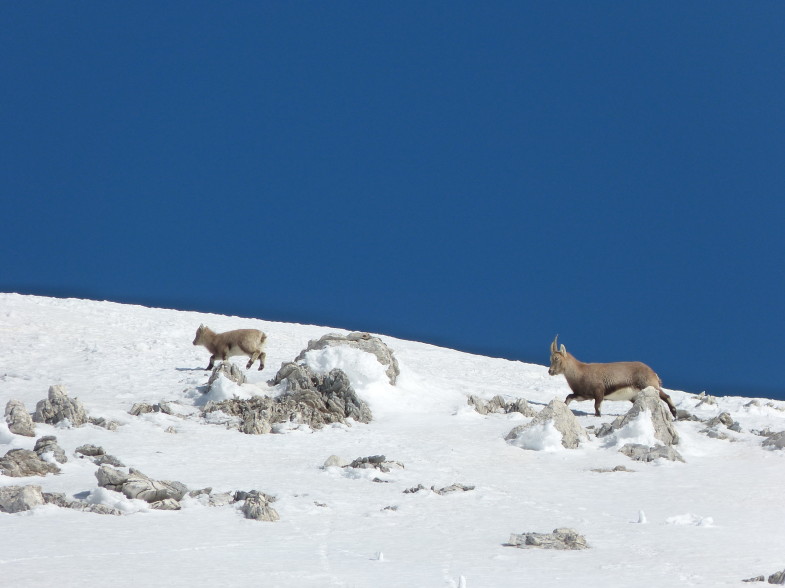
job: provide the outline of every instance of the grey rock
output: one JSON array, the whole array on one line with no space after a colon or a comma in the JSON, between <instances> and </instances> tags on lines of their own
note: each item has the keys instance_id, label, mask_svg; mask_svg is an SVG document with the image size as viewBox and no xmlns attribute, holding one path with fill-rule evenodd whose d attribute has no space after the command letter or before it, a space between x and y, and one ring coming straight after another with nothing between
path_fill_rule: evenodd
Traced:
<instances>
[{"instance_id":1,"label":"grey rock","mask_svg":"<svg viewBox=\"0 0 785 588\"><path fill-rule=\"evenodd\" d=\"M152 404L142 402L134 404L129 412L133 416L139 416L142 414L146 414L155 412L172 415L173 411L169 403L165 402Z\"/></svg>"},{"instance_id":2,"label":"grey rock","mask_svg":"<svg viewBox=\"0 0 785 588\"><path fill-rule=\"evenodd\" d=\"M749 583L758 582L762 582L766 581L766 579L764 575L760 575L760 576L744 579L743 578L742 582Z\"/></svg>"},{"instance_id":3,"label":"grey rock","mask_svg":"<svg viewBox=\"0 0 785 588\"><path fill-rule=\"evenodd\" d=\"M323 349L332 346L349 346L374 355L385 368L390 384L395 385L400 372L397 360L391 349L379 338L364 332L353 332L346 335L342 335L333 333L324 335L319 339L310 341L306 349L301 352L295 360L297 362L303 360L307 351Z\"/></svg>"},{"instance_id":4,"label":"grey rock","mask_svg":"<svg viewBox=\"0 0 785 588\"><path fill-rule=\"evenodd\" d=\"M129 480L129 475L121 470L103 464L95 473L99 486L111 490L120 492L123 486Z\"/></svg>"},{"instance_id":5,"label":"grey rock","mask_svg":"<svg viewBox=\"0 0 785 588\"><path fill-rule=\"evenodd\" d=\"M653 447L649 447L639 444L625 444L619 451L625 455L636 461L650 462L660 458L666 459L672 461L678 461L683 462L685 461L679 453L671 446L658 445Z\"/></svg>"},{"instance_id":6,"label":"grey rock","mask_svg":"<svg viewBox=\"0 0 785 588\"><path fill-rule=\"evenodd\" d=\"M287 391L275 398L263 397L254 397L250 399L235 399L208 403L201 412L205 416L211 412L220 411L238 420L240 431L251 434L270 433L274 425L281 423L305 424L316 430L331 423L348 423L348 419L366 423L371 421L372 415L368 405L355 394L344 371L336 369L327 374L315 374L306 366L294 363L287 363L282 366L274 381L276 385L283 384Z\"/></svg>"},{"instance_id":7,"label":"grey rock","mask_svg":"<svg viewBox=\"0 0 785 588\"><path fill-rule=\"evenodd\" d=\"M124 464L116 457L105 453L104 449L100 447L88 444L78 447L75 451L76 455L81 458L87 458L97 465L107 465L115 467L124 467Z\"/></svg>"},{"instance_id":8,"label":"grey rock","mask_svg":"<svg viewBox=\"0 0 785 588\"><path fill-rule=\"evenodd\" d=\"M502 396L498 395L486 401L475 395L468 396L468 404L473 407L479 413L485 415L492 413L501 413L506 414L514 412L518 412L527 417L533 417L538 413L528 403L525 398L519 398L513 401L507 402Z\"/></svg>"},{"instance_id":9,"label":"grey rock","mask_svg":"<svg viewBox=\"0 0 785 588\"><path fill-rule=\"evenodd\" d=\"M785 584L785 570L774 573L768 577L768 583L775 585L781 585Z\"/></svg>"},{"instance_id":10,"label":"grey rock","mask_svg":"<svg viewBox=\"0 0 785 588\"><path fill-rule=\"evenodd\" d=\"M636 471L627 468L626 466L620 465L613 468L600 468L592 469L591 471L599 473L625 472L630 472L634 473Z\"/></svg>"},{"instance_id":11,"label":"grey rock","mask_svg":"<svg viewBox=\"0 0 785 588\"><path fill-rule=\"evenodd\" d=\"M152 479L135 469L131 469L128 478L122 485L121 492L127 497L133 499L139 499L152 504L164 501L171 499L178 502L184 497L188 490L181 482L161 480L161 481ZM169 506L160 506L157 508L172 510Z\"/></svg>"},{"instance_id":12,"label":"grey rock","mask_svg":"<svg viewBox=\"0 0 785 588\"><path fill-rule=\"evenodd\" d=\"M70 399L66 393L64 386L54 385L49 388L47 399L39 401L36 406L36 410L33 416L35 422L50 424L56 424L66 420L74 427L78 427L88 422L88 416L81 402L76 398Z\"/></svg>"},{"instance_id":13,"label":"grey rock","mask_svg":"<svg viewBox=\"0 0 785 588\"><path fill-rule=\"evenodd\" d=\"M95 418L89 418L89 422L94 425L111 431L116 431L121 425L119 422L107 419L103 417L99 417Z\"/></svg>"},{"instance_id":14,"label":"grey rock","mask_svg":"<svg viewBox=\"0 0 785 588\"><path fill-rule=\"evenodd\" d=\"M181 505L177 500L170 498L165 499L161 500L150 503L150 507L156 510L181 510Z\"/></svg>"},{"instance_id":15,"label":"grey rock","mask_svg":"<svg viewBox=\"0 0 785 588\"><path fill-rule=\"evenodd\" d=\"M431 488L432 491L439 495L444 495L455 492L465 492L470 491L475 489L475 486L469 486L461 484L456 483L452 484L452 485L438 489L433 486Z\"/></svg>"},{"instance_id":16,"label":"grey rock","mask_svg":"<svg viewBox=\"0 0 785 588\"><path fill-rule=\"evenodd\" d=\"M565 528L557 528L550 534L534 533L512 534L508 545L524 549L533 548L564 550L580 550L589 548L585 538L573 529Z\"/></svg>"},{"instance_id":17,"label":"grey rock","mask_svg":"<svg viewBox=\"0 0 785 588\"><path fill-rule=\"evenodd\" d=\"M395 461L388 461L384 455L374 455L376 456L361 457L356 459L347 466L348 467L358 469L376 469L384 473L388 473L393 469L403 469L404 465L402 463Z\"/></svg>"},{"instance_id":18,"label":"grey rock","mask_svg":"<svg viewBox=\"0 0 785 588\"><path fill-rule=\"evenodd\" d=\"M31 437L35 437L35 426L31 416L27 411L22 401L12 399L8 401L5 410L5 418L10 431L14 434Z\"/></svg>"},{"instance_id":19,"label":"grey rock","mask_svg":"<svg viewBox=\"0 0 785 588\"><path fill-rule=\"evenodd\" d=\"M551 421L555 428L562 434L562 445L567 449L577 448L581 442L587 439L588 435L566 404L558 399L554 399L533 418L531 422L516 427L507 434L506 440L513 441L525 431L536 426L540 426L546 422Z\"/></svg>"},{"instance_id":20,"label":"grey rock","mask_svg":"<svg viewBox=\"0 0 785 588\"><path fill-rule=\"evenodd\" d=\"M642 412L647 411L652 420L655 438L663 444L668 446L678 444L679 437L672 420L671 415L666 406L661 400L657 391L652 387L646 387L637 397L631 409L624 415L617 417L610 425L604 424L596 433L597 437L604 437L617 431L639 417Z\"/></svg>"},{"instance_id":21,"label":"grey rock","mask_svg":"<svg viewBox=\"0 0 785 588\"><path fill-rule=\"evenodd\" d=\"M61 464L65 463L68 461L64 451L57 443L57 440L55 436L44 436L37 440L34 449L36 454L43 459L43 456L48 453L51 453L56 461Z\"/></svg>"},{"instance_id":22,"label":"grey rock","mask_svg":"<svg viewBox=\"0 0 785 588\"><path fill-rule=\"evenodd\" d=\"M8 486L0 487L0 512L13 513L21 512L29 510L37 506L45 504L44 498L40 486L27 485L29 486Z\"/></svg>"},{"instance_id":23,"label":"grey rock","mask_svg":"<svg viewBox=\"0 0 785 588\"><path fill-rule=\"evenodd\" d=\"M213 370L208 380L208 386L212 386L215 381L222 375L231 381L232 381L239 385L246 383L246 377L242 370L236 365L230 362L220 362Z\"/></svg>"},{"instance_id":24,"label":"grey rock","mask_svg":"<svg viewBox=\"0 0 785 588\"><path fill-rule=\"evenodd\" d=\"M767 448L780 450L785 449L785 431L777 433L771 434L767 439L763 441L762 446Z\"/></svg>"},{"instance_id":25,"label":"grey rock","mask_svg":"<svg viewBox=\"0 0 785 588\"><path fill-rule=\"evenodd\" d=\"M0 473L12 477L44 476L50 473L59 473L60 469L57 465L44 461L33 451L22 449L15 449L7 452L0 460Z\"/></svg>"},{"instance_id":26,"label":"grey rock","mask_svg":"<svg viewBox=\"0 0 785 588\"><path fill-rule=\"evenodd\" d=\"M77 500L71 500L61 493L43 493L44 500L46 504L52 504L61 508L66 508L79 511L100 514L120 516L122 512L116 509L100 504L92 504Z\"/></svg>"},{"instance_id":27,"label":"grey rock","mask_svg":"<svg viewBox=\"0 0 785 588\"><path fill-rule=\"evenodd\" d=\"M90 444L86 444L76 448L75 453L82 456L91 457L95 457L106 454L102 447Z\"/></svg>"},{"instance_id":28,"label":"grey rock","mask_svg":"<svg viewBox=\"0 0 785 588\"><path fill-rule=\"evenodd\" d=\"M257 491L252 491L244 498L245 502L241 509L246 519L273 522L280 520L279 514L271 507L269 498L264 494Z\"/></svg>"}]
</instances>

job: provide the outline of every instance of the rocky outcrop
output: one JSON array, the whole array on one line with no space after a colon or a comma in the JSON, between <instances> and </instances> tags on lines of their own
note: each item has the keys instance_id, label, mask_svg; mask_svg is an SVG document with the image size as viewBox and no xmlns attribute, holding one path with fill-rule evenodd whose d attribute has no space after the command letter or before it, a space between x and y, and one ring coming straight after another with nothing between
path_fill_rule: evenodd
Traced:
<instances>
[{"instance_id":1,"label":"rocky outcrop","mask_svg":"<svg viewBox=\"0 0 785 588\"><path fill-rule=\"evenodd\" d=\"M536 548L545 549L568 550L580 550L589 548L585 538L573 529L567 528L557 528L551 533L546 534L540 533L534 533L512 534L507 545L525 549Z\"/></svg>"},{"instance_id":2,"label":"rocky outcrop","mask_svg":"<svg viewBox=\"0 0 785 588\"><path fill-rule=\"evenodd\" d=\"M585 440L589 437L575 416L565 403L555 398L533 418L531 422L516 427L510 431L506 437L507 441L514 441L526 433L526 432L551 422L556 430L562 435L561 443L563 447L570 449L578 447L581 441Z\"/></svg>"},{"instance_id":3,"label":"rocky outcrop","mask_svg":"<svg viewBox=\"0 0 785 588\"><path fill-rule=\"evenodd\" d=\"M641 444L634 444L628 443L618 450L625 455L636 461L649 462L662 458L667 460L684 462L683 457L671 446L657 445L653 447L649 447Z\"/></svg>"},{"instance_id":4,"label":"rocky outcrop","mask_svg":"<svg viewBox=\"0 0 785 588\"><path fill-rule=\"evenodd\" d=\"M173 410L168 402L164 402L152 404L153 405L143 402L134 404L129 412L133 416L139 416L143 414L154 413L161 413L169 415L175 414Z\"/></svg>"},{"instance_id":5,"label":"rocky outcrop","mask_svg":"<svg viewBox=\"0 0 785 588\"><path fill-rule=\"evenodd\" d=\"M376 456L361 457L354 460L347 466L343 466L345 467L357 469L376 469L384 473L388 473L393 469L403 469L404 465L397 461L388 461L384 455L374 455Z\"/></svg>"},{"instance_id":6,"label":"rocky outcrop","mask_svg":"<svg viewBox=\"0 0 785 588\"><path fill-rule=\"evenodd\" d=\"M525 398L519 398L509 402L505 401L502 396L498 395L486 401L475 395L468 396L468 404L474 407L475 411L483 415L494 413L509 414L507 413L517 412L522 414L526 417L536 417L537 411L530 406Z\"/></svg>"},{"instance_id":7,"label":"rocky outcrop","mask_svg":"<svg viewBox=\"0 0 785 588\"><path fill-rule=\"evenodd\" d=\"M10 431L15 434L30 437L35 437L35 425L30 415L21 401L12 399L8 401L5 410L5 419Z\"/></svg>"},{"instance_id":8,"label":"rocky outcrop","mask_svg":"<svg viewBox=\"0 0 785 588\"><path fill-rule=\"evenodd\" d=\"M180 508L179 501L185 496L188 491L187 487L180 482L164 480L160 481L154 480L137 470L131 468L127 474L120 470L105 465L100 467L96 474L99 486L123 493L127 498L142 500L150 504L152 508L162 510L176 510Z\"/></svg>"},{"instance_id":9,"label":"rocky outcrop","mask_svg":"<svg viewBox=\"0 0 785 588\"><path fill-rule=\"evenodd\" d=\"M244 498L245 501L241 509L245 518L254 520L272 522L278 521L280 517L276 510L269 505L274 499L267 495L258 491L250 491Z\"/></svg>"},{"instance_id":10,"label":"rocky outcrop","mask_svg":"<svg viewBox=\"0 0 785 588\"><path fill-rule=\"evenodd\" d=\"M342 335L333 333L324 335L319 340L311 340L306 348L295 359L295 363L303 360L307 352L314 350L319 350L334 346L348 346L375 355L379 362L386 367L386 373L391 385L395 385L400 372L397 360L392 351L381 339L364 332L353 332L346 335Z\"/></svg>"},{"instance_id":11,"label":"rocky outcrop","mask_svg":"<svg viewBox=\"0 0 785 588\"><path fill-rule=\"evenodd\" d=\"M36 410L33 416L33 421L40 423L55 424L67 421L74 427L78 427L88 422L88 416L81 402L76 398L70 399L66 393L64 386L54 385L49 388L48 394L48 398L37 403Z\"/></svg>"},{"instance_id":12,"label":"rocky outcrop","mask_svg":"<svg viewBox=\"0 0 785 588\"><path fill-rule=\"evenodd\" d=\"M327 374L317 374L305 365L289 363L283 365L275 379L275 384L285 384L287 391L276 398L256 397L249 399L235 399L208 403L203 410L203 414L218 411L237 418L239 431L249 434L263 434L271 432L274 424L283 423L305 424L316 430L332 423L348 423L348 418L363 423L371 422L372 416L369 406L357 396L344 372L336 368Z\"/></svg>"},{"instance_id":13,"label":"rocky outcrop","mask_svg":"<svg viewBox=\"0 0 785 588\"><path fill-rule=\"evenodd\" d=\"M40 486L30 486L10 486L0 487L0 512L13 513L26 511L38 506L45 504L44 498Z\"/></svg>"},{"instance_id":14,"label":"rocky outcrop","mask_svg":"<svg viewBox=\"0 0 785 588\"><path fill-rule=\"evenodd\" d=\"M68 499L65 494L59 493L43 493L43 497L46 504L52 504L61 508L66 508L83 512L118 516L122 515L122 512L114 508L101 504L93 504L77 500Z\"/></svg>"},{"instance_id":15,"label":"rocky outcrop","mask_svg":"<svg viewBox=\"0 0 785 588\"><path fill-rule=\"evenodd\" d=\"M115 467L124 467L124 464L120 460L113 456L105 453L104 448L89 444L87 444L77 448L74 453L80 458L85 458L90 460L97 465L107 465Z\"/></svg>"},{"instance_id":16,"label":"rocky outcrop","mask_svg":"<svg viewBox=\"0 0 785 588\"><path fill-rule=\"evenodd\" d=\"M776 433L769 435L765 441L763 441L762 446L769 449L778 449L780 450L785 449L785 431Z\"/></svg>"},{"instance_id":17,"label":"rocky outcrop","mask_svg":"<svg viewBox=\"0 0 785 588\"><path fill-rule=\"evenodd\" d=\"M64 451L57 443L56 437L52 436L44 436L37 440L33 450L42 460L46 454L51 454L52 456L58 463L62 464L67 462L67 458Z\"/></svg>"},{"instance_id":18,"label":"rocky outcrop","mask_svg":"<svg viewBox=\"0 0 785 588\"><path fill-rule=\"evenodd\" d=\"M208 386L212 386L215 381L222 375L231 381L239 385L246 383L246 377L241 368L230 362L222 362L214 368L208 380Z\"/></svg>"},{"instance_id":19,"label":"rocky outcrop","mask_svg":"<svg viewBox=\"0 0 785 588\"><path fill-rule=\"evenodd\" d=\"M7 452L0 460L0 473L10 477L44 476L50 473L60 473L59 467L55 464L42 460L36 452L23 449L14 449Z\"/></svg>"},{"instance_id":20,"label":"rocky outcrop","mask_svg":"<svg viewBox=\"0 0 785 588\"><path fill-rule=\"evenodd\" d=\"M630 410L624 415L618 417L610 424L603 425L597 432L597 437L604 437L616 432L639 418L642 413L649 413L654 429L654 437L664 445L668 446L677 444L679 440L678 434L673 424L671 416L665 404L660 400L658 392L653 387L648 387L639 394Z\"/></svg>"}]
</instances>

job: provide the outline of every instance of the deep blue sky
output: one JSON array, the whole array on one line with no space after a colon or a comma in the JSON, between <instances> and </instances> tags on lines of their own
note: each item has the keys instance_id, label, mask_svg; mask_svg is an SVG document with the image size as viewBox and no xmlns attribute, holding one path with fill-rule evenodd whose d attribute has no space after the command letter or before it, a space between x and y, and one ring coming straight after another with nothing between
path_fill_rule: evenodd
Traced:
<instances>
[{"instance_id":1,"label":"deep blue sky","mask_svg":"<svg viewBox=\"0 0 785 588\"><path fill-rule=\"evenodd\" d=\"M485 354L545 364L554 334L583 361L645 360L669 388L785 398L782 371L785 333L785 2L524 2L4 2L0 4L0 194L0 291L100 299L372 331Z\"/></svg>"}]
</instances>

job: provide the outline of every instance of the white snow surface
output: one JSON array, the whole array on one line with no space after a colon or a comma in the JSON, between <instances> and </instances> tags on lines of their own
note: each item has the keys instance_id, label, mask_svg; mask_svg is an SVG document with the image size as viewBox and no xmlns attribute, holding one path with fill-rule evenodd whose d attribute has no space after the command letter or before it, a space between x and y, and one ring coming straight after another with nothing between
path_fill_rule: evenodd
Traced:
<instances>
[{"instance_id":1,"label":"white snow surface","mask_svg":"<svg viewBox=\"0 0 785 588\"><path fill-rule=\"evenodd\" d=\"M557 448L547 424L516 446L503 440L511 429L530 420L517 413L480 415L467 405L467 396L525 398L537 409L569 393L564 377L548 377L547 367L487 357L381 336L399 360L401 375L393 387L372 355L342 348L310 352L305 361L320 372L340 366L373 412L373 422L322 428L278 427L279 434L248 435L199 418L209 353L191 342L201 322L216 331L256 327L268 333L266 368L246 371L250 383L240 387L224 381L213 392L220 397L279 393L268 384L284 361L292 361L310 340L340 329L83 300L0 294L0 411L11 398L23 401L31 414L53 384L62 384L70 397L81 399L90 417L105 417L123 424L114 432L89 424L77 428L36 424L36 436L54 435L69 458L59 475L25 478L0 477L0 486L35 484L47 491L117 507L124 516L97 515L47 505L19 514L0 513L0 576L3 586L27 587L60 586L436 587L577 586L740 586L742 579L785 569L785 452L765 449L755 429L785 430L785 402L719 397L716 405L702 404L696 395L669 390L676 405L706 419L727 410L743 429L725 441L701 435L702 422L676 422L681 441L676 448L687 462L634 462L616 451L622 443L652 438L645 421L636 421L609 440L592 437L575 450ZM192 489L212 487L214 491L259 490L275 496L280 522L247 521L236 506L211 507L196 499L184 499L182 510L165 512L97 486L95 464L73 456L75 448L90 442L153 478L180 481ZM512 533L547 532L569 526L585 536L590 548L583 551L525 550L504 546ZM406 466L386 472L321 467L331 454L347 460L379 454ZM570 405L583 427L598 426L628 412L631 403L605 401L602 417L595 417L590 401ZM128 412L135 402L172 402L178 416L154 413L133 418ZM12 434L0 423L0 455L14 448L32 449L35 439ZM419 484L441 488L455 483L474 486L473 490L440 495L429 491L403 493ZM621 464L634 472L597 473ZM232 359L244 370L246 357Z\"/></svg>"}]
</instances>

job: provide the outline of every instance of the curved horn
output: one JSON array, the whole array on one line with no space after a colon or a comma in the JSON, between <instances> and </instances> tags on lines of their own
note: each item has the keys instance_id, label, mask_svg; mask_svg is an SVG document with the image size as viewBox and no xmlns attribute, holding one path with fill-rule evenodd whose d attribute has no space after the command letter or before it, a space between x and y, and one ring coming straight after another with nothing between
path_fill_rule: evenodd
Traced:
<instances>
[{"instance_id":1,"label":"curved horn","mask_svg":"<svg viewBox=\"0 0 785 588\"><path fill-rule=\"evenodd\" d=\"M551 350L551 353L556 353L558 349L557 342L558 338L558 334L557 334L553 342L552 342L550 350Z\"/></svg>"}]
</instances>

